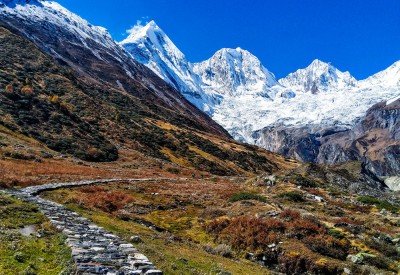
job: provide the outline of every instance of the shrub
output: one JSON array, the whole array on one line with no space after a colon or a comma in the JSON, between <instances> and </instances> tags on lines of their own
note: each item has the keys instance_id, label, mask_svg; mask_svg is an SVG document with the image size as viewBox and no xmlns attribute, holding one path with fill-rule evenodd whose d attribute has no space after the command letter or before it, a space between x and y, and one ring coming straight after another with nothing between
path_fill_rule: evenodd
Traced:
<instances>
[{"instance_id":1,"label":"shrub","mask_svg":"<svg viewBox=\"0 0 400 275\"><path fill-rule=\"evenodd\" d=\"M313 218L305 217L307 218L303 218L295 220L289 223L288 225L290 228L291 235L295 237L300 239L310 235L317 234L322 234L326 232L326 228L322 225L316 220L311 219Z\"/></svg>"},{"instance_id":2,"label":"shrub","mask_svg":"<svg viewBox=\"0 0 400 275\"><path fill-rule=\"evenodd\" d=\"M287 192L279 194L279 197L284 198L290 201L295 202L304 202L305 200L302 194L302 193L295 191L289 191L291 192Z\"/></svg>"},{"instance_id":3,"label":"shrub","mask_svg":"<svg viewBox=\"0 0 400 275\"><path fill-rule=\"evenodd\" d=\"M300 253L296 251L289 251L280 255L278 259L279 271L285 274L321 274L328 275L341 274L341 268L334 263L330 261L317 261L308 255L304 253Z\"/></svg>"},{"instance_id":4,"label":"shrub","mask_svg":"<svg viewBox=\"0 0 400 275\"><path fill-rule=\"evenodd\" d=\"M335 258L343 260L347 257L350 247L350 243L348 240L344 239L339 240L334 238L331 236L323 234L318 235L312 235L305 238L303 240L307 247L313 251L329 257Z\"/></svg>"},{"instance_id":5,"label":"shrub","mask_svg":"<svg viewBox=\"0 0 400 275\"><path fill-rule=\"evenodd\" d=\"M231 221L227 218L222 218L224 219L216 219L207 224L206 228L207 232L215 234L219 234L227 227L228 227Z\"/></svg>"},{"instance_id":6,"label":"shrub","mask_svg":"<svg viewBox=\"0 0 400 275\"><path fill-rule=\"evenodd\" d=\"M390 244L389 244L383 240L377 239L379 238L372 237L372 238L367 240L366 243L368 246L380 252L387 257L389 257L397 260L400 259L400 256L395 246Z\"/></svg>"},{"instance_id":7,"label":"shrub","mask_svg":"<svg viewBox=\"0 0 400 275\"><path fill-rule=\"evenodd\" d=\"M328 234L333 237L337 239L341 239L345 237L345 235L340 231L332 228L328 230Z\"/></svg>"},{"instance_id":8,"label":"shrub","mask_svg":"<svg viewBox=\"0 0 400 275\"><path fill-rule=\"evenodd\" d=\"M396 268L395 269L395 265L392 265L392 261L384 257L380 256L375 256L373 257L364 257L363 261L365 264L374 266L380 269L389 270L396 272L400 271Z\"/></svg>"},{"instance_id":9,"label":"shrub","mask_svg":"<svg viewBox=\"0 0 400 275\"><path fill-rule=\"evenodd\" d=\"M260 195L252 193L242 192L241 193L237 193L231 196L229 200L229 202L234 202L246 200L256 200L262 202L267 202L266 198Z\"/></svg>"},{"instance_id":10,"label":"shrub","mask_svg":"<svg viewBox=\"0 0 400 275\"><path fill-rule=\"evenodd\" d=\"M319 185L316 182L299 174L293 174L289 179L295 184L299 186L311 188L315 188Z\"/></svg>"},{"instance_id":11,"label":"shrub","mask_svg":"<svg viewBox=\"0 0 400 275\"><path fill-rule=\"evenodd\" d=\"M290 221L292 221L300 218L300 212L299 212L295 210L290 209L286 209L279 214L280 218Z\"/></svg>"},{"instance_id":12,"label":"shrub","mask_svg":"<svg viewBox=\"0 0 400 275\"><path fill-rule=\"evenodd\" d=\"M133 201L132 197L125 193L120 191L96 191L92 193L88 192L87 193L88 189L84 189L86 194L83 198L81 202L84 206L96 208L109 213L115 212L122 209L129 203Z\"/></svg>"},{"instance_id":13,"label":"shrub","mask_svg":"<svg viewBox=\"0 0 400 275\"><path fill-rule=\"evenodd\" d=\"M374 205L379 209L385 209L394 213L399 211L400 207L392 204L390 202L382 200L369 196L361 196L356 199L359 201L359 202L370 205Z\"/></svg>"},{"instance_id":14,"label":"shrub","mask_svg":"<svg viewBox=\"0 0 400 275\"><path fill-rule=\"evenodd\" d=\"M224 243L228 243L234 248L243 250L247 249L258 250L258 249L263 250L267 248L272 243L278 242L282 234L285 230L285 224L279 220L271 218L267 219L258 218L245 216L241 216L230 220L227 219L215 221L209 224L207 228L207 232L216 234L216 239Z\"/></svg>"},{"instance_id":15,"label":"shrub","mask_svg":"<svg viewBox=\"0 0 400 275\"><path fill-rule=\"evenodd\" d=\"M174 174L179 174L180 172L180 170L178 168L170 167L168 169L167 167L167 172Z\"/></svg>"},{"instance_id":16,"label":"shrub","mask_svg":"<svg viewBox=\"0 0 400 275\"><path fill-rule=\"evenodd\" d=\"M353 219L351 219L347 217L343 217L336 219L335 224L340 225L338 226L343 225L362 225L363 223L363 222Z\"/></svg>"}]
</instances>

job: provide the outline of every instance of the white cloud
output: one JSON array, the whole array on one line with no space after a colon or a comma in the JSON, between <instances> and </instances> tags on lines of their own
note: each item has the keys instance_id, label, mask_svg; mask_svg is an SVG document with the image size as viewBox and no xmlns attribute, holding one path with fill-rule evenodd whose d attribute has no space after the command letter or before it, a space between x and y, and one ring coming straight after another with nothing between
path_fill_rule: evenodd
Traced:
<instances>
[{"instance_id":1,"label":"white cloud","mask_svg":"<svg viewBox=\"0 0 400 275\"><path fill-rule=\"evenodd\" d=\"M146 16L147 17L142 17L142 19L138 20L137 20L136 24L127 30L126 31L127 34L130 34L135 32L139 29L146 25L148 23L148 19L150 19ZM143 23L144 22L146 23Z\"/></svg>"}]
</instances>

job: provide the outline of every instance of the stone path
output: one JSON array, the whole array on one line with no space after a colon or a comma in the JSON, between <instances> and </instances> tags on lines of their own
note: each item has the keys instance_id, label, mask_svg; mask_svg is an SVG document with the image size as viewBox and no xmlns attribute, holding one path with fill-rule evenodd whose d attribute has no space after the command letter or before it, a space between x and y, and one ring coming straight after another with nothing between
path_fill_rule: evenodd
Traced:
<instances>
[{"instance_id":1,"label":"stone path","mask_svg":"<svg viewBox=\"0 0 400 275\"><path fill-rule=\"evenodd\" d=\"M80 216L76 213L67 209L62 205L42 198L37 195L41 192L54 189L115 182L122 181L126 182L143 181L152 181L157 179L109 179L105 180L100 180L84 181L65 183L45 184L45 185L29 187L19 190L10 191L11 194L19 198L38 205L40 211L46 215L54 226L65 234L67 238L66 243L72 250L72 256L76 266L77 274L96 274L119 275L139 274L154 275L164 274L159 270L157 270L147 257L137 251L132 244L125 242L118 237L106 231L102 228L92 223L87 219Z\"/></svg>"}]
</instances>

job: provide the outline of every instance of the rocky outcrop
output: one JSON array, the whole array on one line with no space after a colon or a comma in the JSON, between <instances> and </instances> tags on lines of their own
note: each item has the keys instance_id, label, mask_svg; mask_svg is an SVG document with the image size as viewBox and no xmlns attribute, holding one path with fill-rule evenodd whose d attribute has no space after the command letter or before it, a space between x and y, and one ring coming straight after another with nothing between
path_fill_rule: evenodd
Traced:
<instances>
[{"instance_id":1,"label":"rocky outcrop","mask_svg":"<svg viewBox=\"0 0 400 275\"><path fill-rule=\"evenodd\" d=\"M75 264L76 274L112 274L125 275L129 274L162 275L162 271L156 269L146 256L138 252L131 243L127 243L115 235L92 223L87 219L80 216L76 213L67 209L61 205L41 198L35 195L40 192L59 188L74 187L95 184L103 184L112 182L121 181L121 179L109 179L105 180L81 181L78 182L46 184L39 186L30 187L17 191L10 191L14 196L37 205L42 213L48 217L51 223L67 237L66 242L72 251L72 256ZM149 181L155 179L132 179L127 181Z\"/></svg>"},{"instance_id":2,"label":"rocky outcrop","mask_svg":"<svg viewBox=\"0 0 400 275\"><path fill-rule=\"evenodd\" d=\"M351 161L360 161L365 165L365 169L380 177L395 176L400 175L400 98L391 102L383 102L375 105L369 109L364 117L353 128L335 127L326 128L316 125L300 127L288 127L284 126L272 127L268 127L256 132L253 136L257 144L269 150L274 151L289 157L294 157L302 161L329 164L336 164Z\"/></svg>"}]
</instances>

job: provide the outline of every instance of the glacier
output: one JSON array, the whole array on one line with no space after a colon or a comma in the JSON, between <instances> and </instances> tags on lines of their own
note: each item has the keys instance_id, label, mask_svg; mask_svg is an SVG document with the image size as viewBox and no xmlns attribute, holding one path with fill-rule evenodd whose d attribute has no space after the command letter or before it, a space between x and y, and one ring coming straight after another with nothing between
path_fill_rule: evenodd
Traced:
<instances>
[{"instance_id":1,"label":"glacier","mask_svg":"<svg viewBox=\"0 0 400 275\"><path fill-rule=\"evenodd\" d=\"M254 138L254 132L269 126L285 126L298 127L318 125L320 126L350 128L355 125L371 106L378 102L395 98L400 95L400 60L385 70L363 80L357 80L348 72L343 72L336 68L332 64L316 59L307 67L296 71L281 79L277 80L273 74L263 66L258 58L246 50L239 48L232 49L226 48L219 50L208 60L192 64L153 20L146 25L135 29L128 38L120 43L131 55L134 59L147 66L182 93L188 100L208 114L231 134L235 139L252 144L264 145Z\"/></svg>"}]
</instances>

